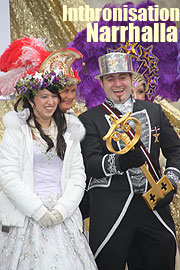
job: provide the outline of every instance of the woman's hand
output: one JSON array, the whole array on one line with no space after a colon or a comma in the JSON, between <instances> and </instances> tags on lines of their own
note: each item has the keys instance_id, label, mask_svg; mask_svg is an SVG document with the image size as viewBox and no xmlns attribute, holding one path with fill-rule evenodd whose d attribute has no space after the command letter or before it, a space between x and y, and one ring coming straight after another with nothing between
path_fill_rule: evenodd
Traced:
<instances>
[{"instance_id":1,"label":"woman's hand","mask_svg":"<svg viewBox=\"0 0 180 270\"><path fill-rule=\"evenodd\" d=\"M55 225L56 221L56 219L54 215L49 211L46 211L42 218L38 221L38 223L40 226L41 227L48 227L54 225Z\"/></svg>"},{"instance_id":2,"label":"woman's hand","mask_svg":"<svg viewBox=\"0 0 180 270\"><path fill-rule=\"evenodd\" d=\"M63 222L63 217L59 211L55 209L53 209L50 213L52 214L55 219L54 225L59 224Z\"/></svg>"}]
</instances>

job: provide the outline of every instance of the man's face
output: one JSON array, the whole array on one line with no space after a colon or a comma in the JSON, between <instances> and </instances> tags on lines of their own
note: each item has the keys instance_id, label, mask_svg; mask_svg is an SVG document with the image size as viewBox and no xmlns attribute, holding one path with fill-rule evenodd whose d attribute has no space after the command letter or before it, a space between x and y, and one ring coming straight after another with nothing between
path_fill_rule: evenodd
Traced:
<instances>
[{"instance_id":1,"label":"man's face","mask_svg":"<svg viewBox=\"0 0 180 270\"><path fill-rule=\"evenodd\" d=\"M131 94L132 85L132 81L129 73L115 73L111 74L108 74L103 76L101 83L101 84L104 89L106 96L115 103L125 103L129 98Z\"/></svg>"}]
</instances>

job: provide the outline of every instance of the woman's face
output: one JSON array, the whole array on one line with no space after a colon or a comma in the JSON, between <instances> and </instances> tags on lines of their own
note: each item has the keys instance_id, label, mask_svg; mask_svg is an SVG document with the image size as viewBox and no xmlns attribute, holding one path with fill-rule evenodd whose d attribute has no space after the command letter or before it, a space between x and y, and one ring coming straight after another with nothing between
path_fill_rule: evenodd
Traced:
<instances>
[{"instance_id":1,"label":"woman's face","mask_svg":"<svg viewBox=\"0 0 180 270\"><path fill-rule=\"evenodd\" d=\"M73 84L75 85L70 85L66 86L62 92L60 92L61 100L60 104L59 105L60 108L64 113L72 107L72 104L76 96L76 94L77 84Z\"/></svg>"},{"instance_id":2,"label":"woman's face","mask_svg":"<svg viewBox=\"0 0 180 270\"><path fill-rule=\"evenodd\" d=\"M143 84L139 85L137 88L133 88L132 90L133 96L135 99L144 100L145 100L145 92L144 85Z\"/></svg>"},{"instance_id":3,"label":"woman's face","mask_svg":"<svg viewBox=\"0 0 180 270\"><path fill-rule=\"evenodd\" d=\"M52 93L46 89L42 90L38 90L36 97L35 95L34 98L33 103L30 104L33 105L33 110L36 117L38 121L41 125L45 122L49 122L50 123L51 118L55 111L60 101L58 95Z\"/></svg>"}]
</instances>

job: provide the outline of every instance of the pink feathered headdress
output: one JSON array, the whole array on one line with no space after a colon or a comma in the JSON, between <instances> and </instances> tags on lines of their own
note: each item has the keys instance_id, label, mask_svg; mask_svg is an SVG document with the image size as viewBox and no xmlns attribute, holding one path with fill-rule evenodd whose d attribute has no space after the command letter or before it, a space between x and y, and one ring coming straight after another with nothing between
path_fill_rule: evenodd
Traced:
<instances>
[{"instance_id":1,"label":"pink feathered headdress","mask_svg":"<svg viewBox=\"0 0 180 270\"><path fill-rule=\"evenodd\" d=\"M58 86L61 90L68 84L80 83L80 79L76 70L72 69L72 65L77 58L82 58L82 54L74 48L60 49L55 51L51 53L47 50L45 42L41 39L33 37L26 37L13 41L10 45L0 57L0 71L4 72L0 77L0 95L7 96L13 93L21 94L21 96L28 96L29 91L34 91L40 88L48 88L52 84L58 88ZM35 74L37 71L39 75Z\"/></svg>"},{"instance_id":2,"label":"pink feathered headdress","mask_svg":"<svg viewBox=\"0 0 180 270\"><path fill-rule=\"evenodd\" d=\"M44 41L38 38L32 37L24 37L24 38L16 40L10 44L10 45L0 57L0 71L6 72L0 76L0 95L7 96L15 92L15 86L18 80L22 78L26 73L30 74L34 74L35 72L39 70L41 64L50 54L50 52L46 50L46 45Z\"/></svg>"}]
</instances>

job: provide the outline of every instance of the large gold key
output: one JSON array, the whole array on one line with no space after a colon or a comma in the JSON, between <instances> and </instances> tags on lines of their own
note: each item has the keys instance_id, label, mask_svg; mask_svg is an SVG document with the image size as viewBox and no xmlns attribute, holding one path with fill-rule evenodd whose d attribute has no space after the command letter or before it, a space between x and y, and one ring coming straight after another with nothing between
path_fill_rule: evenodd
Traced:
<instances>
[{"instance_id":1,"label":"large gold key","mask_svg":"<svg viewBox=\"0 0 180 270\"><path fill-rule=\"evenodd\" d=\"M120 154L124 154L128 152L129 150L133 149L135 144L139 141L141 134L141 125L139 121L135 118L134 117L130 117L130 113L129 111L126 115L119 119L117 119L114 115L110 115L111 122L113 123L108 132L103 138L106 142L107 147L110 152ZM153 210L159 200L164 198L170 191L174 189L174 188L167 176L163 175L161 179L156 182L147 168L145 164L143 164L140 168L151 186L151 187L146 193L142 195L149 207ZM112 145L112 141L119 141L122 139L126 146L121 150L118 151L114 150L114 149ZM127 133L131 130L131 126L129 125L129 121L134 121L135 125L135 134L133 135L133 139L131 140ZM120 129L126 132L121 134L118 130Z\"/></svg>"}]
</instances>

